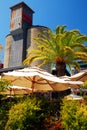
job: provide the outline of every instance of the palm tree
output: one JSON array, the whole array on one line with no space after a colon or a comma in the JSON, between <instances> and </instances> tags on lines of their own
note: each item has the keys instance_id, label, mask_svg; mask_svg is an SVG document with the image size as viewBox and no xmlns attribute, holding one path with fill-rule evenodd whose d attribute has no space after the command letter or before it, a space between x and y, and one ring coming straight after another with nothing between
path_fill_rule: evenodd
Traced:
<instances>
[{"instance_id":1,"label":"palm tree","mask_svg":"<svg viewBox=\"0 0 87 130\"><path fill-rule=\"evenodd\" d=\"M30 66L32 62L39 61L40 59L41 63L40 62L39 67L49 63L53 63L56 64L56 74L57 76L61 76L65 75L66 71L66 65L68 65L71 70L72 65L73 66L75 66L79 71L80 69L80 67L78 61L81 61L86 62L87 60L87 48L84 44L86 41L87 43L87 36L82 34L81 34L79 30L68 30L70 31L65 30L66 26L57 26L55 30L55 32L53 32L50 30L48 30L40 34L39 33L37 38L34 38L35 42L36 43L34 43L37 48L34 48L31 50L28 49L27 52L27 57L24 61L23 63L26 64L26 63Z\"/></svg>"}]
</instances>

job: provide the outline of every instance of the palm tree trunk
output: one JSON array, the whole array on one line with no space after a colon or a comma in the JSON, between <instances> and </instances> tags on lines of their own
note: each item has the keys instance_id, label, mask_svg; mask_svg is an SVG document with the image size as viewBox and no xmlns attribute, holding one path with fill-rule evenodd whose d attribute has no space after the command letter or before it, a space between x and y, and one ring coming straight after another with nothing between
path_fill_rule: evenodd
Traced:
<instances>
[{"instance_id":1,"label":"palm tree trunk","mask_svg":"<svg viewBox=\"0 0 87 130\"><path fill-rule=\"evenodd\" d=\"M64 76L66 73L66 64L63 62L57 62L56 65L56 75L57 77L62 76Z\"/></svg>"}]
</instances>

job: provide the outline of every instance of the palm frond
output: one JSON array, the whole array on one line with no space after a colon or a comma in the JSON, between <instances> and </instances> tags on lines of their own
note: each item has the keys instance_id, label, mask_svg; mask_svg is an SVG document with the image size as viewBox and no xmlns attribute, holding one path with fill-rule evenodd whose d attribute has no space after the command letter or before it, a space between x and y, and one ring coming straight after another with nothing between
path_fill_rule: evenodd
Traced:
<instances>
[{"instance_id":1,"label":"palm frond","mask_svg":"<svg viewBox=\"0 0 87 130\"><path fill-rule=\"evenodd\" d=\"M61 34L65 32L65 30L66 26L65 25L63 26L57 26L56 29L56 34Z\"/></svg>"},{"instance_id":2,"label":"palm frond","mask_svg":"<svg viewBox=\"0 0 87 130\"><path fill-rule=\"evenodd\" d=\"M87 42L87 36L81 35L78 37L77 36L76 42L83 44L83 43Z\"/></svg>"}]
</instances>

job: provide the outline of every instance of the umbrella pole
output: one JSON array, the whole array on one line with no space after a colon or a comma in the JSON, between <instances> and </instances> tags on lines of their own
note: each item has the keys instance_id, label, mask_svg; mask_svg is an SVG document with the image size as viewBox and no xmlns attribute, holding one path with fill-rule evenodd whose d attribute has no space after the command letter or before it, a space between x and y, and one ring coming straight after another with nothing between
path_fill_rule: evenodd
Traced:
<instances>
[{"instance_id":1,"label":"umbrella pole","mask_svg":"<svg viewBox=\"0 0 87 130\"><path fill-rule=\"evenodd\" d=\"M11 95L12 89L10 87L10 102L11 100Z\"/></svg>"},{"instance_id":2,"label":"umbrella pole","mask_svg":"<svg viewBox=\"0 0 87 130\"><path fill-rule=\"evenodd\" d=\"M34 92L34 81L32 84L32 95Z\"/></svg>"},{"instance_id":3,"label":"umbrella pole","mask_svg":"<svg viewBox=\"0 0 87 130\"><path fill-rule=\"evenodd\" d=\"M31 86L32 90L32 95L34 92L34 87L35 79L35 75L32 80L32 88Z\"/></svg>"}]
</instances>

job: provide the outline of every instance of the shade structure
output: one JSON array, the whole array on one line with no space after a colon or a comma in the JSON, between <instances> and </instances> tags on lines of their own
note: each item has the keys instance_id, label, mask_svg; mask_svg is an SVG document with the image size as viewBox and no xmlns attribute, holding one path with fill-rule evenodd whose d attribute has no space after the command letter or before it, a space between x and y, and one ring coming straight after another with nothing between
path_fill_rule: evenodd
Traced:
<instances>
[{"instance_id":1,"label":"shade structure","mask_svg":"<svg viewBox=\"0 0 87 130\"><path fill-rule=\"evenodd\" d=\"M84 70L70 77L70 80L75 81L83 81L83 82L87 81L87 70Z\"/></svg>"},{"instance_id":2,"label":"shade structure","mask_svg":"<svg viewBox=\"0 0 87 130\"><path fill-rule=\"evenodd\" d=\"M57 77L56 77L53 75L49 73L44 70L37 67L34 67L30 68L26 68L18 70L13 71L11 72L3 73L1 77L2 79L6 79L10 81L12 85L19 86L27 87L32 89L32 93L35 88L38 91L53 91L53 90L57 91L61 91L64 90L62 91L69 89L67 88L71 86L69 85L77 84L73 82L75 81L66 81Z\"/></svg>"},{"instance_id":3,"label":"shade structure","mask_svg":"<svg viewBox=\"0 0 87 130\"><path fill-rule=\"evenodd\" d=\"M32 93L32 89L27 87L17 86L13 86L15 85L11 86L8 86L6 90L6 93L11 95L16 94L28 94ZM33 91L35 92L37 90L34 89Z\"/></svg>"},{"instance_id":4,"label":"shade structure","mask_svg":"<svg viewBox=\"0 0 87 130\"><path fill-rule=\"evenodd\" d=\"M76 81L75 78L73 81L72 79L72 75L71 77L67 76L61 76L60 79L64 79L63 80L68 82L66 83L70 83L67 85L71 88L80 88L84 82L79 80Z\"/></svg>"}]
</instances>

